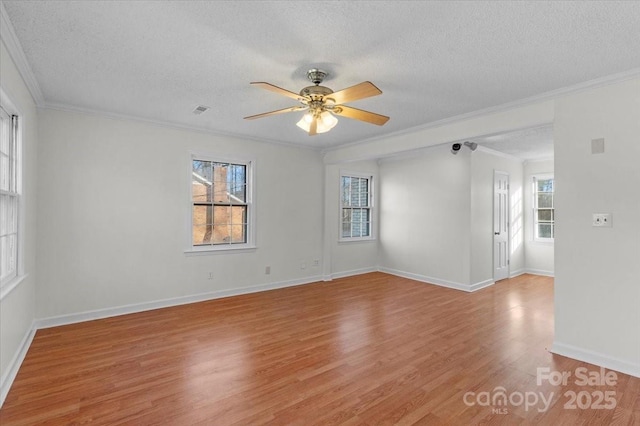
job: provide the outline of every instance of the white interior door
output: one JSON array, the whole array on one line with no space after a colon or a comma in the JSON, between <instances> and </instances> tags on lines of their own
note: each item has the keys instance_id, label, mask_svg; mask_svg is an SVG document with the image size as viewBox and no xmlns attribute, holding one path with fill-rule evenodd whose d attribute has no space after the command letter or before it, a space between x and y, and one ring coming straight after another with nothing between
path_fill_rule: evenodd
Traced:
<instances>
[{"instance_id":1,"label":"white interior door","mask_svg":"<svg viewBox=\"0 0 640 426\"><path fill-rule=\"evenodd\" d=\"M494 271L494 280L498 281L509 277L509 262L510 264L509 253L509 176L507 173L495 171L494 176L494 209L493 213L494 219L494 243L493 247Z\"/></svg>"}]
</instances>

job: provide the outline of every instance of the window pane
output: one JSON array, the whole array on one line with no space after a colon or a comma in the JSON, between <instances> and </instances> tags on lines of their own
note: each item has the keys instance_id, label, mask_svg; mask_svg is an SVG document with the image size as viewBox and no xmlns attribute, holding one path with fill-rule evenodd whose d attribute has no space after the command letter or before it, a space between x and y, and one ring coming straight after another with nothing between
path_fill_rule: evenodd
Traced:
<instances>
[{"instance_id":1,"label":"window pane","mask_svg":"<svg viewBox=\"0 0 640 426\"><path fill-rule=\"evenodd\" d=\"M231 226L227 224L221 224L219 225L214 225L213 231L212 242L214 244L227 244L231 242Z\"/></svg>"},{"instance_id":2,"label":"window pane","mask_svg":"<svg viewBox=\"0 0 640 426\"><path fill-rule=\"evenodd\" d=\"M9 179L10 173L10 162L9 157L3 154L0 154L0 190L10 191Z\"/></svg>"},{"instance_id":3,"label":"window pane","mask_svg":"<svg viewBox=\"0 0 640 426\"><path fill-rule=\"evenodd\" d=\"M232 225L231 228L231 242L234 243L245 243L246 241L246 226L245 224L241 224L239 225Z\"/></svg>"},{"instance_id":4,"label":"window pane","mask_svg":"<svg viewBox=\"0 0 640 426\"><path fill-rule=\"evenodd\" d=\"M546 210L538 210L538 221L546 221L548 222L553 220L553 211L549 209L544 209Z\"/></svg>"},{"instance_id":5,"label":"window pane","mask_svg":"<svg viewBox=\"0 0 640 426\"><path fill-rule=\"evenodd\" d=\"M9 211L9 201L11 197L8 195L0 195L0 235L6 235L9 231L8 220L9 214L8 209Z\"/></svg>"},{"instance_id":6,"label":"window pane","mask_svg":"<svg viewBox=\"0 0 640 426\"><path fill-rule=\"evenodd\" d=\"M357 178L353 177L351 179L351 188L350 201L352 206L360 206L360 184L361 178Z\"/></svg>"},{"instance_id":7,"label":"window pane","mask_svg":"<svg viewBox=\"0 0 640 426\"><path fill-rule=\"evenodd\" d=\"M537 188L538 192L553 192L553 179L545 179L541 180L537 180Z\"/></svg>"},{"instance_id":8,"label":"window pane","mask_svg":"<svg viewBox=\"0 0 640 426\"><path fill-rule=\"evenodd\" d=\"M360 195L359 205L365 207L369 206L369 193L367 192L361 192Z\"/></svg>"},{"instance_id":9,"label":"window pane","mask_svg":"<svg viewBox=\"0 0 640 426\"><path fill-rule=\"evenodd\" d=\"M212 206L194 206L193 211L192 224L196 225L213 224L213 215Z\"/></svg>"},{"instance_id":10,"label":"window pane","mask_svg":"<svg viewBox=\"0 0 640 426\"><path fill-rule=\"evenodd\" d=\"M10 151L9 146L10 148L11 126L11 119L4 111L0 111L0 153L4 154L8 156Z\"/></svg>"},{"instance_id":11,"label":"window pane","mask_svg":"<svg viewBox=\"0 0 640 426\"><path fill-rule=\"evenodd\" d=\"M7 265L6 274L11 276L15 275L17 268L17 261L16 257L17 253L17 238L16 234L8 235L8 245L7 256L8 260Z\"/></svg>"},{"instance_id":12,"label":"window pane","mask_svg":"<svg viewBox=\"0 0 640 426\"><path fill-rule=\"evenodd\" d=\"M9 243L8 240L8 236L0 236L0 270L2 275L1 278L5 278L8 274L8 263L9 265L8 256L8 247Z\"/></svg>"},{"instance_id":13,"label":"window pane","mask_svg":"<svg viewBox=\"0 0 640 426\"><path fill-rule=\"evenodd\" d=\"M193 160L192 165L192 193L193 201L200 202L210 202L212 195L212 175L211 162L198 160Z\"/></svg>"},{"instance_id":14,"label":"window pane","mask_svg":"<svg viewBox=\"0 0 640 426\"><path fill-rule=\"evenodd\" d=\"M231 207L227 206L213 206L213 223L218 225L226 225L231 223Z\"/></svg>"},{"instance_id":15,"label":"window pane","mask_svg":"<svg viewBox=\"0 0 640 426\"><path fill-rule=\"evenodd\" d=\"M229 167L228 182L234 187L238 187L246 183L246 166L242 165L232 164Z\"/></svg>"},{"instance_id":16,"label":"window pane","mask_svg":"<svg viewBox=\"0 0 640 426\"><path fill-rule=\"evenodd\" d=\"M343 210L342 208L342 222L351 222L352 212L352 210L348 208L344 208Z\"/></svg>"},{"instance_id":17,"label":"window pane","mask_svg":"<svg viewBox=\"0 0 640 426\"><path fill-rule=\"evenodd\" d=\"M343 206L349 206L351 205L350 200L350 196L351 178L349 177L344 176L342 177L341 186L341 201Z\"/></svg>"},{"instance_id":18,"label":"window pane","mask_svg":"<svg viewBox=\"0 0 640 426\"><path fill-rule=\"evenodd\" d=\"M236 225L241 224L246 224L247 220L246 219L246 206L234 206L230 208L231 210L231 215L229 223L230 224Z\"/></svg>"},{"instance_id":19,"label":"window pane","mask_svg":"<svg viewBox=\"0 0 640 426\"><path fill-rule=\"evenodd\" d=\"M553 207L553 196L552 194L544 193L538 193L538 197L537 195L538 201L538 208L549 208Z\"/></svg>"},{"instance_id":20,"label":"window pane","mask_svg":"<svg viewBox=\"0 0 640 426\"><path fill-rule=\"evenodd\" d=\"M229 200L231 204L239 204L246 203L246 185L243 183L232 183L229 188L230 193L229 196Z\"/></svg>"},{"instance_id":21,"label":"window pane","mask_svg":"<svg viewBox=\"0 0 640 426\"><path fill-rule=\"evenodd\" d=\"M9 233L17 233L17 229L18 223L17 224L18 206L18 200L16 196L10 196L8 202L8 208L7 227Z\"/></svg>"},{"instance_id":22,"label":"window pane","mask_svg":"<svg viewBox=\"0 0 640 426\"><path fill-rule=\"evenodd\" d=\"M341 235L343 238L350 237L351 237L351 222L343 222L342 225L342 230Z\"/></svg>"},{"instance_id":23,"label":"window pane","mask_svg":"<svg viewBox=\"0 0 640 426\"><path fill-rule=\"evenodd\" d=\"M207 245L211 243L211 238L213 230L212 225L196 225L198 226L193 226L192 239L194 245L203 245L203 244Z\"/></svg>"},{"instance_id":24,"label":"window pane","mask_svg":"<svg viewBox=\"0 0 640 426\"><path fill-rule=\"evenodd\" d=\"M227 204L230 202L229 195L229 190L227 182L223 182L215 181L213 188L213 199L214 203L223 203Z\"/></svg>"},{"instance_id":25,"label":"window pane","mask_svg":"<svg viewBox=\"0 0 640 426\"><path fill-rule=\"evenodd\" d=\"M211 185L204 184L194 179L192 183L192 196L194 202L211 202L211 189L212 189Z\"/></svg>"},{"instance_id":26,"label":"window pane","mask_svg":"<svg viewBox=\"0 0 640 426\"><path fill-rule=\"evenodd\" d=\"M541 238L552 238L552 225L550 224L538 224L538 237Z\"/></svg>"}]
</instances>

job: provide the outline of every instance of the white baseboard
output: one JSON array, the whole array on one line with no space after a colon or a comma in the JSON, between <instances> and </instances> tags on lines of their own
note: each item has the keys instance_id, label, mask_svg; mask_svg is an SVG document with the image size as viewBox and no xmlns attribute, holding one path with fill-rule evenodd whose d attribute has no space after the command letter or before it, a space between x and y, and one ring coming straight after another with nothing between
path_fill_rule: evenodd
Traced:
<instances>
[{"instance_id":1,"label":"white baseboard","mask_svg":"<svg viewBox=\"0 0 640 426\"><path fill-rule=\"evenodd\" d=\"M556 341L555 340L549 352L592 364L640 378L640 363L635 363L615 358L610 356Z\"/></svg>"},{"instance_id":2,"label":"white baseboard","mask_svg":"<svg viewBox=\"0 0 640 426\"><path fill-rule=\"evenodd\" d=\"M546 276L550 277L554 277L554 271L543 270L537 269L530 269L528 268L524 270L524 274L525 273L536 275Z\"/></svg>"},{"instance_id":3,"label":"white baseboard","mask_svg":"<svg viewBox=\"0 0 640 426\"><path fill-rule=\"evenodd\" d=\"M379 271L378 267L370 267L366 268L362 268L353 270L337 272L330 274L327 280L325 276L325 281L330 281L333 279L343 278L357 275Z\"/></svg>"},{"instance_id":4,"label":"white baseboard","mask_svg":"<svg viewBox=\"0 0 640 426\"><path fill-rule=\"evenodd\" d=\"M321 275L308 277L300 280L291 280L257 285L235 289L222 290L149 302L134 304L77 313L45 318L36 320L36 328L41 329L99 319L163 308L198 302L221 298L277 289L307 284L324 280Z\"/></svg>"},{"instance_id":5,"label":"white baseboard","mask_svg":"<svg viewBox=\"0 0 640 426\"><path fill-rule=\"evenodd\" d=\"M514 278L523 274L528 273L524 270L526 269L519 269L511 271L510 270L509 278Z\"/></svg>"},{"instance_id":6,"label":"white baseboard","mask_svg":"<svg viewBox=\"0 0 640 426\"><path fill-rule=\"evenodd\" d=\"M426 283L467 292L473 292L494 284L494 281L491 279L472 284L464 284L418 274L407 272L385 267L379 267L378 270L385 273Z\"/></svg>"},{"instance_id":7,"label":"white baseboard","mask_svg":"<svg viewBox=\"0 0 640 426\"><path fill-rule=\"evenodd\" d=\"M470 290L468 291L473 292L474 292L492 285L496 282L492 279L488 279L486 280L469 285Z\"/></svg>"},{"instance_id":8,"label":"white baseboard","mask_svg":"<svg viewBox=\"0 0 640 426\"><path fill-rule=\"evenodd\" d=\"M29 330L26 333L21 342L18 349L9 363L7 368L0 379L0 408L3 404L15 379L19 369L26 355L35 335L37 328L34 320Z\"/></svg>"}]
</instances>

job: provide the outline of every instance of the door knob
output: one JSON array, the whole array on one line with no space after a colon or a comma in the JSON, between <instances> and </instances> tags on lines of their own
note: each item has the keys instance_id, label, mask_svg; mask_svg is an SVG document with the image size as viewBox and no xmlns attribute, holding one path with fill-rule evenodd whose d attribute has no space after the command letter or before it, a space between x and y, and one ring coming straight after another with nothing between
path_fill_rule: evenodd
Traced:
<instances>
[{"instance_id":1,"label":"door knob","mask_svg":"<svg viewBox=\"0 0 640 426\"><path fill-rule=\"evenodd\" d=\"M500 235L500 232L494 232L494 235Z\"/></svg>"}]
</instances>

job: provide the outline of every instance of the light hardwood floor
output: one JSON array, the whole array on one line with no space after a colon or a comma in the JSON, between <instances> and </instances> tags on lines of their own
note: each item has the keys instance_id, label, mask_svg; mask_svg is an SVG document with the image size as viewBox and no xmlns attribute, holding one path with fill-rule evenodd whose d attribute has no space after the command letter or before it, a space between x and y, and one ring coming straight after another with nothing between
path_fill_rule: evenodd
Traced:
<instances>
[{"instance_id":1,"label":"light hardwood floor","mask_svg":"<svg viewBox=\"0 0 640 426\"><path fill-rule=\"evenodd\" d=\"M640 424L640 379L617 373L616 386L580 386L575 377L577 367L599 373L599 368L547 352L553 340L553 280L527 274L470 294L379 273L372 273L338 280L175 307L38 331L0 414L0 425L62 424L209 425L255 425L494 424ZM536 383L538 367L572 374L566 386ZM613 392L614 409L579 409L577 405L597 402L599 392ZM485 405L485 397L497 394L500 386L511 400L505 405ZM552 401L546 412L542 400L528 408L519 404L519 394L533 403L533 394ZM576 409L565 408L571 401L571 391L577 394ZM607 400L599 405L610 406L612 393Z\"/></svg>"}]
</instances>

